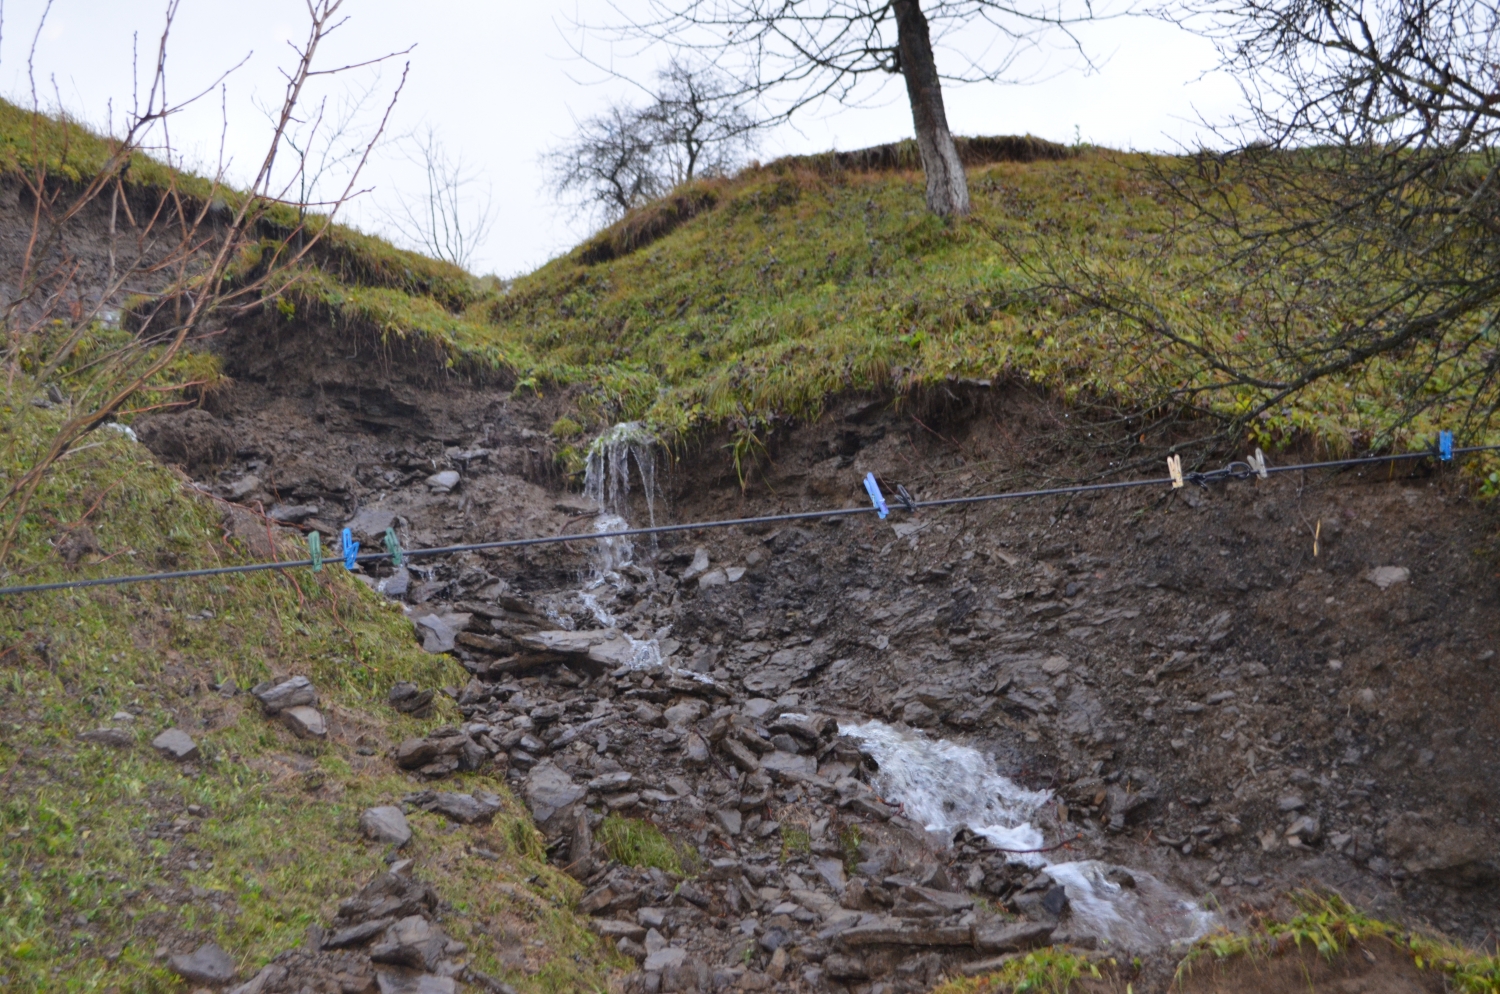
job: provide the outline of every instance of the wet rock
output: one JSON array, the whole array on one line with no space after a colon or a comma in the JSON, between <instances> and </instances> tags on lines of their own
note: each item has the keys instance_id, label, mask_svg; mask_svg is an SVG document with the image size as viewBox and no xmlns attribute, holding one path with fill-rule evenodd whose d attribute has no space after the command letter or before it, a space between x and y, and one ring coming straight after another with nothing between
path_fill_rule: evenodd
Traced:
<instances>
[{"instance_id":1,"label":"wet rock","mask_svg":"<svg viewBox=\"0 0 1500 994\"><path fill-rule=\"evenodd\" d=\"M546 831L550 829L561 829L560 821L567 817L573 807L583 800L587 792L585 788L574 783L569 775L551 762L540 762L531 770L526 787L526 798L534 820Z\"/></svg>"},{"instance_id":2,"label":"wet rock","mask_svg":"<svg viewBox=\"0 0 1500 994\"><path fill-rule=\"evenodd\" d=\"M1051 887L1042 896L1040 906L1047 913L1056 916L1061 916L1068 906L1068 898L1065 890L1061 885Z\"/></svg>"},{"instance_id":3,"label":"wet rock","mask_svg":"<svg viewBox=\"0 0 1500 994\"><path fill-rule=\"evenodd\" d=\"M456 636L467 627L472 618L471 614L460 612L448 612L443 614L431 613L415 618L414 622L424 650L435 655L454 651Z\"/></svg>"},{"instance_id":4,"label":"wet rock","mask_svg":"<svg viewBox=\"0 0 1500 994\"><path fill-rule=\"evenodd\" d=\"M731 836L739 836L742 826L742 816L738 810L720 808L715 813L715 817L719 825Z\"/></svg>"},{"instance_id":5,"label":"wet rock","mask_svg":"<svg viewBox=\"0 0 1500 994\"><path fill-rule=\"evenodd\" d=\"M461 824L489 823L503 805L498 795L482 792L475 794L428 791L408 796L403 800L421 809L435 812Z\"/></svg>"},{"instance_id":6,"label":"wet rock","mask_svg":"<svg viewBox=\"0 0 1500 994\"><path fill-rule=\"evenodd\" d=\"M1303 815L1293 821L1284 834L1289 839L1296 839L1305 844L1315 843L1320 836L1321 826L1319 819L1312 815Z\"/></svg>"},{"instance_id":7,"label":"wet rock","mask_svg":"<svg viewBox=\"0 0 1500 994\"><path fill-rule=\"evenodd\" d=\"M835 894L843 894L847 882L844 864L838 859L818 859L813 862L813 868Z\"/></svg>"},{"instance_id":8,"label":"wet rock","mask_svg":"<svg viewBox=\"0 0 1500 994\"><path fill-rule=\"evenodd\" d=\"M421 690L414 684L402 681L393 685L388 695L388 703L399 712L410 714L419 718L428 716L431 712L431 704L435 693L431 690Z\"/></svg>"},{"instance_id":9,"label":"wet rock","mask_svg":"<svg viewBox=\"0 0 1500 994\"><path fill-rule=\"evenodd\" d=\"M386 531L396 525L397 514L393 511L376 508L364 507L344 523L344 527L349 528L355 538L366 543L378 543L382 541Z\"/></svg>"},{"instance_id":10,"label":"wet rock","mask_svg":"<svg viewBox=\"0 0 1500 994\"><path fill-rule=\"evenodd\" d=\"M584 658L606 667L616 668L634 663L636 650L627 637L614 629L581 631L540 631L516 635L516 640L525 647L537 651Z\"/></svg>"},{"instance_id":11,"label":"wet rock","mask_svg":"<svg viewBox=\"0 0 1500 994\"><path fill-rule=\"evenodd\" d=\"M727 737L719 743L720 747L726 754L735 766L746 773L752 773L760 769L760 761L753 751L737 739Z\"/></svg>"},{"instance_id":12,"label":"wet rock","mask_svg":"<svg viewBox=\"0 0 1500 994\"><path fill-rule=\"evenodd\" d=\"M392 599L403 599L409 591L411 586L411 578L409 570L403 565L395 569L390 576L381 579L377 582L375 590Z\"/></svg>"},{"instance_id":13,"label":"wet rock","mask_svg":"<svg viewBox=\"0 0 1500 994\"><path fill-rule=\"evenodd\" d=\"M101 728L80 733L79 738L84 741L99 745L103 745L116 748L128 748L134 744L134 736L124 729L110 728Z\"/></svg>"},{"instance_id":14,"label":"wet rock","mask_svg":"<svg viewBox=\"0 0 1500 994\"><path fill-rule=\"evenodd\" d=\"M456 994L458 989L454 978L424 973L416 974L391 971L380 971L376 976L378 990L379 994Z\"/></svg>"},{"instance_id":15,"label":"wet rock","mask_svg":"<svg viewBox=\"0 0 1500 994\"><path fill-rule=\"evenodd\" d=\"M682 748L682 763L689 769L701 769L709 766L710 758L707 744L703 738L695 733L689 733L684 740Z\"/></svg>"},{"instance_id":16,"label":"wet rock","mask_svg":"<svg viewBox=\"0 0 1500 994\"><path fill-rule=\"evenodd\" d=\"M586 783L587 790L602 793L615 793L626 790L631 786L635 779L633 774L625 770L621 770L599 775Z\"/></svg>"},{"instance_id":17,"label":"wet rock","mask_svg":"<svg viewBox=\"0 0 1500 994\"><path fill-rule=\"evenodd\" d=\"M1046 944L1056 928L1055 924L1038 922L996 923L975 926L973 943L975 948L985 953L1009 953Z\"/></svg>"},{"instance_id":18,"label":"wet rock","mask_svg":"<svg viewBox=\"0 0 1500 994\"><path fill-rule=\"evenodd\" d=\"M451 726L436 730L425 737L405 740L396 748L395 757L397 765L404 769L413 770L429 778L444 776L460 768L475 768L475 758L488 755L462 731Z\"/></svg>"},{"instance_id":19,"label":"wet rock","mask_svg":"<svg viewBox=\"0 0 1500 994\"><path fill-rule=\"evenodd\" d=\"M404 814L400 808L393 806L379 806L368 809L361 814L359 822L361 830L368 838L378 842L393 844L398 848L405 845L412 838L412 833Z\"/></svg>"},{"instance_id":20,"label":"wet rock","mask_svg":"<svg viewBox=\"0 0 1500 994\"><path fill-rule=\"evenodd\" d=\"M300 524L316 516L320 510L320 506L316 504L310 504L292 505L278 504L273 506L267 515L271 520L279 523Z\"/></svg>"},{"instance_id":21,"label":"wet rock","mask_svg":"<svg viewBox=\"0 0 1500 994\"><path fill-rule=\"evenodd\" d=\"M323 940L322 947L326 949L336 949L363 944L381 933L394 921L391 917L374 919L337 930Z\"/></svg>"},{"instance_id":22,"label":"wet rock","mask_svg":"<svg viewBox=\"0 0 1500 994\"><path fill-rule=\"evenodd\" d=\"M276 715L288 708L295 706L317 706L318 696L312 683L304 676L293 676L283 681L265 681L252 688L250 693L259 700L266 715Z\"/></svg>"},{"instance_id":23,"label":"wet rock","mask_svg":"<svg viewBox=\"0 0 1500 994\"><path fill-rule=\"evenodd\" d=\"M971 946L973 941L972 927L968 925L933 925L897 918L887 918L855 926L840 933L837 938L838 942L848 947L875 945L959 946Z\"/></svg>"},{"instance_id":24,"label":"wet rock","mask_svg":"<svg viewBox=\"0 0 1500 994\"><path fill-rule=\"evenodd\" d=\"M172 956L169 960L169 967L185 980L195 983L221 985L233 980L236 971L234 962L224 950L214 943L207 943L191 953Z\"/></svg>"},{"instance_id":25,"label":"wet rock","mask_svg":"<svg viewBox=\"0 0 1500 994\"><path fill-rule=\"evenodd\" d=\"M687 952L680 948L668 946L652 951L648 950L648 954L642 965L642 969L648 972L663 972L669 968L681 965L687 958Z\"/></svg>"},{"instance_id":26,"label":"wet rock","mask_svg":"<svg viewBox=\"0 0 1500 994\"><path fill-rule=\"evenodd\" d=\"M199 748L187 733L179 729L170 728L163 731L152 740L152 746L164 757L177 762L185 762L199 758Z\"/></svg>"},{"instance_id":27,"label":"wet rock","mask_svg":"<svg viewBox=\"0 0 1500 994\"><path fill-rule=\"evenodd\" d=\"M370 957L374 962L432 970L442 958L448 940L442 931L420 915L412 915L393 922L386 930L380 941L370 948Z\"/></svg>"},{"instance_id":28,"label":"wet rock","mask_svg":"<svg viewBox=\"0 0 1500 994\"><path fill-rule=\"evenodd\" d=\"M759 759L761 767L768 771L790 777L811 777L816 775L817 768L816 759L811 756L776 750Z\"/></svg>"},{"instance_id":29,"label":"wet rock","mask_svg":"<svg viewBox=\"0 0 1500 994\"><path fill-rule=\"evenodd\" d=\"M321 739L327 736L327 727L323 714L311 707L299 705L287 708L280 713L281 722L298 737L308 739Z\"/></svg>"},{"instance_id":30,"label":"wet rock","mask_svg":"<svg viewBox=\"0 0 1500 994\"><path fill-rule=\"evenodd\" d=\"M700 700L690 700L678 704L666 709L663 715L669 727L686 727L699 720L708 712L708 706Z\"/></svg>"},{"instance_id":31,"label":"wet rock","mask_svg":"<svg viewBox=\"0 0 1500 994\"><path fill-rule=\"evenodd\" d=\"M445 494L450 492L457 487L461 481L461 474L455 470L445 470L432 475L426 478L425 483L433 493Z\"/></svg>"}]
</instances>

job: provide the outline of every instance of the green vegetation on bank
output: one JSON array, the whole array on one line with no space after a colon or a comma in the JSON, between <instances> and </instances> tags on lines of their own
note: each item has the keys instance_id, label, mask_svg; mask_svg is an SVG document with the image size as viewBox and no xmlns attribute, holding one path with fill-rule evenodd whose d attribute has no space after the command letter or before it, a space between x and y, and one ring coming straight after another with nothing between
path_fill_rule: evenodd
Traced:
<instances>
[{"instance_id":1,"label":"green vegetation on bank","mask_svg":"<svg viewBox=\"0 0 1500 994\"><path fill-rule=\"evenodd\" d=\"M363 840L356 821L366 806L396 803L414 787L384 754L396 741L458 717L451 707L422 723L386 708L384 695L397 679L431 687L463 681L452 661L420 651L402 614L335 566L319 572L259 573L202 580L54 592L0 599L0 936L0 989L15 991L176 991L158 947L215 940L233 955L244 978L277 953L299 944L308 925L330 921L338 902L383 868L384 848ZM443 926L472 949L475 968L533 993L603 990L616 959L570 910L579 886L549 864L525 809L496 777L467 773L447 789L495 791L507 801L493 825L460 827L428 813L411 816L415 837L405 851L452 908ZM258 558L227 526L220 506L193 492L121 433L101 428L61 462L32 503L7 583L228 564ZM305 674L317 685L330 729L327 741L303 741L263 715L246 693L223 697L215 686L249 687L271 675ZM15 473L61 413L28 406L0 411L0 474ZM194 737L203 757L187 768L157 756L149 741L170 726ZM81 732L107 727L126 729L134 744L122 749L78 739ZM475 847L499 856L493 861L472 856Z\"/></svg>"}]
</instances>

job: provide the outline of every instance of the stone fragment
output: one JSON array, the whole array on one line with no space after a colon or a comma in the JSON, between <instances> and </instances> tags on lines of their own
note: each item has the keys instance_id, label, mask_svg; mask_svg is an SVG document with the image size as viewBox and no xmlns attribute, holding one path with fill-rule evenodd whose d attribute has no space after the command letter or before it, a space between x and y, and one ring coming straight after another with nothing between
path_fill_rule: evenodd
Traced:
<instances>
[{"instance_id":1,"label":"stone fragment","mask_svg":"<svg viewBox=\"0 0 1500 994\"><path fill-rule=\"evenodd\" d=\"M412 832L401 808L387 805L370 808L362 813L359 820L361 830L366 836L374 841L392 844L398 847L404 846L412 838Z\"/></svg>"},{"instance_id":2,"label":"stone fragment","mask_svg":"<svg viewBox=\"0 0 1500 994\"><path fill-rule=\"evenodd\" d=\"M669 727L685 727L701 719L708 711L708 706L701 700L689 700L667 708L663 715Z\"/></svg>"},{"instance_id":3,"label":"stone fragment","mask_svg":"<svg viewBox=\"0 0 1500 994\"><path fill-rule=\"evenodd\" d=\"M250 693L259 700L265 713L269 715L275 715L288 708L295 706L317 706L318 697L315 689L307 677L298 675L281 682L266 681L253 687Z\"/></svg>"},{"instance_id":4,"label":"stone fragment","mask_svg":"<svg viewBox=\"0 0 1500 994\"><path fill-rule=\"evenodd\" d=\"M112 728L101 728L80 733L79 738L90 743L118 748L128 748L134 744L134 738L127 730Z\"/></svg>"},{"instance_id":5,"label":"stone fragment","mask_svg":"<svg viewBox=\"0 0 1500 994\"><path fill-rule=\"evenodd\" d=\"M434 690L420 690L415 684L401 681L393 685L388 694L388 703L397 711L424 718L431 710L431 702L434 697Z\"/></svg>"},{"instance_id":6,"label":"stone fragment","mask_svg":"<svg viewBox=\"0 0 1500 994\"><path fill-rule=\"evenodd\" d=\"M649 972L663 972L670 968L681 965L687 958L686 952L680 948L669 946L649 953L642 964L642 970Z\"/></svg>"},{"instance_id":7,"label":"stone fragment","mask_svg":"<svg viewBox=\"0 0 1500 994\"><path fill-rule=\"evenodd\" d=\"M729 808L721 808L715 811L715 817L719 825L731 836L739 836L742 826L742 815L737 809Z\"/></svg>"},{"instance_id":8,"label":"stone fragment","mask_svg":"<svg viewBox=\"0 0 1500 994\"><path fill-rule=\"evenodd\" d=\"M497 795L480 791L476 794L427 791L405 799L425 810L437 812L460 824L488 823L503 806Z\"/></svg>"},{"instance_id":9,"label":"stone fragment","mask_svg":"<svg viewBox=\"0 0 1500 994\"><path fill-rule=\"evenodd\" d=\"M367 543L378 543L383 540L386 530L395 526L397 516L394 511L365 507L357 511L355 515L344 523L344 527L349 528L355 538Z\"/></svg>"},{"instance_id":10,"label":"stone fragment","mask_svg":"<svg viewBox=\"0 0 1500 994\"><path fill-rule=\"evenodd\" d=\"M689 733L684 740L682 748L682 761L685 767L692 769L702 769L710 763L710 757L707 745L703 738L695 733Z\"/></svg>"},{"instance_id":11,"label":"stone fragment","mask_svg":"<svg viewBox=\"0 0 1500 994\"><path fill-rule=\"evenodd\" d=\"M451 977L425 973L419 974L394 971L379 971L376 975L378 994L456 994L458 989L455 980Z\"/></svg>"},{"instance_id":12,"label":"stone fragment","mask_svg":"<svg viewBox=\"0 0 1500 994\"><path fill-rule=\"evenodd\" d=\"M327 734L326 721L320 712L311 707L299 705L285 709L280 714L281 722L298 737L308 739L318 739L325 738Z\"/></svg>"},{"instance_id":13,"label":"stone fragment","mask_svg":"<svg viewBox=\"0 0 1500 994\"><path fill-rule=\"evenodd\" d=\"M152 740L152 746L163 756L173 761L184 762L198 758L199 752L197 745L187 733L179 729L169 727Z\"/></svg>"},{"instance_id":14,"label":"stone fragment","mask_svg":"<svg viewBox=\"0 0 1500 994\"><path fill-rule=\"evenodd\" d=\"M278 504L273 506L267 515L271 520L281 523L301 523L318 514L320 510L320 506L316 504L290 505Z\"/></svg>"},{"instance_id":15,"label":"stone fragment","mask_svg":"<svg viewBox=\"0 0 1500 994\"><path fill-rule=\"evenodd\" d=\"M813 868L835 894L842 894L846 886L846 875L843 863L836 859L826 858L813 861Z\"/></svg>"},{"instance_id":16,"label":"stone fragment","mask_svg":"<svg viewBox=\"0 0 1500 994\"><path fill-rule=\"evenodd\" d=\"M752 750L736 739L726 736L720 743L720 748L725 752L736 767L745 772L752 773L760 769L760 761Z\"/></svg>"},{"instance_id":17,"label":"stone fragment","mask_svg":"<svg viewBox=\"0 0 1500 994\"><path fill-rule=\"evenodd\" d=\"M708 553L701 547L697 547L691 563L681 574L681 578L684 582L689 581L704 574L709 568L710 560Z\"/></svg>"},{"instance_id":18,"label":"stone fragment","mask_svg":"<svg viewBox=\"0 0 1500 994\"><path fill-rule=\"evenodd\" d=\"M621 770L600 775L590 780L586 785L588 790L603 793L616 793L628 789L635 779L633 774L625 770Z\"/></svg>"},{"instance_id":19,"label":"stone fragment","mask_svg":"<svg viewBox=\"0 0 1500 994\"><path fill-rule=\"evenodd\" d=\"M645 939L647 932L646 928L636 923L614 919L591 919L589 925L599 935L608 939L614 939L625 938L638 943Z\"/></svg>"},{"instance_id":20,"label":"stone fragment","mask_svg":"<svg viewBox=\"0 0 1500 994\"><path fill-rule=\"evenodd\" d=\"M426 478L425 483L434 493L443 494L450 492L458 486L461 480L461 474L455 470L446 470L434 474Z\"/></svg>"},{"instance_id":21,"label":"stone fragment","mask_svg":"<svg viewBox=\"0 0 1500 994\"><path fill-rule=\"evenodd\" d=\"M524 647L538 651L582 657L601 665L613 668L634 665L637 649L627 636L614 629L581 631L552 630L518 634L514 637Z\"/></svg>"},{"instance_id":22,"label":"stone fragment","mask_svg":"<svg viewBox=\"0 0 1500 994\"><path fill-rule=\"evenodd\" d=\"M322 946L326 949L335 949L362 944L382 932L392 923L393 919L388 916L367 921L335 931L323 940Z\"/></svg>"},{"instance_id":23,"label":"stone fragment","mask_svg":"<svg viewBox=\"0 0 1500 994\"><path fill-rule=\"evenodd\" d=\"M1302 815L1293 821L1284 834L1288 838L1297 838L1303 843L1314 843L1319 838L1321 826L1318 817L1311 815Z\"/></svg>"},{"instance_id":24,"label":"stone fragment","mask_svg":"<svg viewBox=\"0 0 1500 994\"><path fill-rule=\"evenodd\" d=\"M927 925L919 921L894 918L885 918L848 929L839 934L838 941L849 947L886 944L932 946L940 945L967 946L972 945L973 935L971 925Z\"/></svg>"},{"instance_id":25,"label":"stone fragment","mask_svg":"<svg viewBox=\"0 0 1500 994\"><path fill-rule=\"evenodd\" d=\"M1046 944L1057 927L1051 923L1032 922L996 923L975 926L973 943L976 949L988 953L1008 953Z\"/></svg>"},{"instance_id":26,"label":"stone fragment","mask_svg":"<svg viewBox=\"0 0 1500 994\"><path fill-rule=\"evenodd\" d=\"M816 775L817 765L815 757L776 750L759 759L761 767L768 771L791 777L811 777Z\"/></svg>"},{"instance_id":27,"label":"stone fragment","mask_svg":"<svg viewBox=\"0 0 1500 994\"><path fill-rule=\"evenodd\" d=\"M585 788L572 782L570 775L549 761L537 764L531 771L526 788L527 801L534 820L546 830L560 828L558 822L572 806L583 800L587 792Z\"/></svg>"},{"instance_id":28,"label":"stone fragment","mask_svg":"<svg viewBox=\"0 0 1500 994\"><path fill-rule=\"evenodd\" d=\"M1364 575L1364 579L1381 589L1385 590L1396 584L1408 582L1411 573L1408 568L1397 566L1380 566L1370 570Z\"/></svg>"},{"instance_id":29,"label":"stone fragment","mask_svg":"<svg viewBox=\"0 0 1500 994\"><path fill-rule=\"evenodd\" d=\"M443 614L431 613L416 618L414 622L424 650L435 655L454 651L456 636L467 627L472 618L471 614L463 612L448 612Z\"/></svg>"},{"instance_id":30,"label":"stone fragment","mask_svg":"<svg viewBox=\"0 0 1500 994\"><path fill-rule=\"evenodd\" d=\"M1277 806L1279 811L1284 812L1291 812L1300 810L1306 806L1305 799L1299 794L1287 794L1278 799Z\"/></svg>"},{"instance_id":31,"label":"stone fragment","mask_svg":"<svg viewBox=\"0 0 1500 994\"><path fill-rule=\"evenodd\" d=\"M448 938L438 929L420 915L410 915L391 924L379 942L370 948L370 957L375 962L430 970L434 968L442 957Z\"/></svg>"},{"instance_id":32,"label":"stone fragment","mask_svg":"<svg viewBox=\"0 0 1500 994\"><path fill-rule=\"evenodd\" d=\"M205 984L221 985L233 980L236 971L234 962L224 950L214 943L209 942L190 954L173 955L169 961L169 968L189 982Z\"/></svg>"}]
</instances>

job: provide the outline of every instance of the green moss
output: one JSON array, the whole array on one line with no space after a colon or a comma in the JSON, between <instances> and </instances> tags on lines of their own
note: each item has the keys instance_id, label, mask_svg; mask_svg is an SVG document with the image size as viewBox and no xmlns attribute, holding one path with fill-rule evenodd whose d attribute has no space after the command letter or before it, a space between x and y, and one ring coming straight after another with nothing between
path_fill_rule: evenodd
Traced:
<instances>
[{"instance_id":1,"label":"green moss","mask_svg":"<svg viewBox=\"0 0 1500 994\"><path fill-rule=\"evenodd\" d=\"M392 682L405 679L428 687L459 682L463 674L449 659L420 652L402 615L338 568L23 595L0 599L0 933L0 986L9 991L177 990L155 953L162 936L220 943L247 973L300 940L308 923L330 920L338 901L383 867L382 850L363 841L356 822L364 807L393 802L414 788L380 752L429 725L458 720L450 702L425 724L380 706ZM409 853L454 910L444 925L475 952L476 966L526 991L603 990L620 963L571 910L579 885L549 865L528 815L500 780L469 773L448 789L495 791L507 804L492 826L457 827L431 815L416 815ZM6 579L10 583L234 563L251 557L239 540L227 536L217 505L193 493L124 436L103 429L60 464L35 497ZM317 684L331 728L328 741L304 742L263 717L244 694L223 698L209 686L231 679L241 687L288 672L306 674ZM23 405L0 411L0 472L11 474L49 433L60 412ZM187 772L154 755L148 741L173 724L190 731L204 756ZM105 726L122 710L135 711L133 748L120 750L79 741L78 731ZM497 961L491 927L501 922L527 940L527 967ZM53 543L85 526L97 547L70 567ZM474 858L473 847L499 854L497 862ZM205 816L188 818L188 805L202 806Z\"/></svg>"}]
</instances>

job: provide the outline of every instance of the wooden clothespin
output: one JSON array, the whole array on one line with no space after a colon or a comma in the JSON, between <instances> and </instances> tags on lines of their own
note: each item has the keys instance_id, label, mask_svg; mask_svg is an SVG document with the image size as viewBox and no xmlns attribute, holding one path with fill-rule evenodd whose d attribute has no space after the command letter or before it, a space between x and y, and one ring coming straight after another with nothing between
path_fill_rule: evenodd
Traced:
<instances>
[{"instance_id":1,"label":"wooden clothespin","mask_svg":"<svg viewBox=\"0 0 1500 994\"><path fill-rule=\"evenodd\" d=\"M1167 463L1172 482L1172 489L1181 489L1184 485L1184 481L1181 464L1181 459L1180 455L1173 455L1168 457Z\"/></svg>"}]
</instances>

